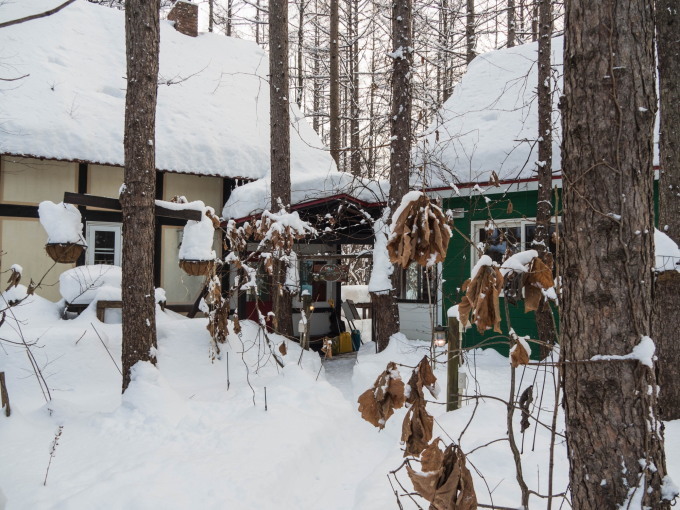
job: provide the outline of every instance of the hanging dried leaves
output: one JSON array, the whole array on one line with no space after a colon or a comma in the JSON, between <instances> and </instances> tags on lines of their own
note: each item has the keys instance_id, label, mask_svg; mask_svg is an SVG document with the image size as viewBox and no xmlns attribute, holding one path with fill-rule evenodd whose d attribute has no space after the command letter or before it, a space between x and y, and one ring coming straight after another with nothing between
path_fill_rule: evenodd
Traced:
<instances>
[{"instance_id":1,"label":"hanging dried leaves","mask_svg":"<svg viewBox=\"0 0 680 510\"><path fill-rule=\"evenodd\" d=\"M513 368L517 368L520 365L527 365L530 360L529 354L521 343L516 339L514 344L510 351L511 364Z\"/></svg>"},{"instance_id":2,"label":"hanging dried leaves","mask_svg":"<svg viewBox=\"0 0 680 510\"><path fill-rule=\"evenodd\" d=\"M219 277L213 276L207 283L207 292L204 298L206 302L212 309L208 315L208 320L207 329L214 340L218 343L225 343L228 335L228 320L230 309L229 304L229 300L224 298Z\"/></svg>"},{"instance_id":3,"label":"hanging dried leaves","mask_svg":"<svg viewBox=\"0 0 680 510\"><path fill-rule=\"evenodd\" d=\"M412 201L402 209L398 217L393 217L390 237L387 246L391 262L407 268L411 262L416 262L424 267L429 267L444 260L451 235L451 231L447 223L446 217L438 206L431 202L425 194L421 194L417 199Z\"/></svg>"},{"instance_id":4,"label":"hanging dried leaves","mask_svg":"<svg viewBox=\"0 0 680 510\"><path fill-rule=\"evenodd\" d=\"M405 445L405 449L404 456L419 456L426 447L432 438L433 432L434 419L426 410L424 400L417 400L409 409L402 425L402 431L401 440Z\"/></svg>"},{"instance_id":5,"label":"hanging dried leaves","mask_svg":"<svg viewBox=\"0 0 680 510\"><path fill-rule=\"evenodd\" d=\"M255 239L259 241L265 240L270 241L270 248L286 253L290 253L296 240L303 238L307 233L314 230L304 222L298 220L297 225L283 220L287 219L287 213L283 212L277 214L266 211L262 215L261 219L256 221L254 230L251 231ZM290 213L296 217L298 213ZM248 234L248 227L244 226Z\"/></svg>"},{"instance_id":6,"label":"hanging dried leaves","mask_svg":"<svg viewBox=\"0 0 680 510\"><path fill-rule=\"evenodd\" d=\"M219 229L221 225L221 223L219 217L213 213L210 209L206 209L205 214L212 222L213 226L215 229Z\"/></svg>"},{"instance_id":7,"label":"hanging dried leaves","mask_svg":"<svg viewBox=\"0 0 680 510\"><path fill-rule=\"evenodd\" d=\"M279 346L279 348L278 349L282 356L286 356L287 354L287 348L285 342L282 342Z\"/></svg>"},{"instance_id":8,"label":"hanging dried leaves","mask_svg":"<svg viewBox=\"0 0 680 510\"><path fill-rule=\"evenodd\" d=\"M522 412L522 417L520 423L522 433L531 426L529 421L530 413L529 408L533 400L533 385L530 385L523 391L520 397L519 402L519 406Z\"/></svg>"},{"instance_id":9,"label":"hanging dried leaves","mask_svg":"<svg viewBox=\"0 0 680 510\"><path fill-rule=\"evenodd\" d=\"M549 258L549 265L547 265L539 258L535 256L530 265L529 270L524 276L523 280L525 312L534 311L538 309L543 295L542 290L546 290L553 287L552 264L552 257Z\"/></svg>"},{"instance_id":10,"label":"hanging dried leaves","mask_svg":"<svg viewBox=\"0 0 680 510\"><path fill-rule=\"evenodd\" d=\"M477 499L471 474L466 465L466 460L465 456L457 445L450 444L443 453L438 446L439 438L423 451L421 462L423 472L417 472L408 465L406 467L409 476L417 493L431 503L431 510L473 510L477 508Z\"/></svg>"},{"instance_id":11,"label":"hanging dried leaves","mask_svg":"<svg viewBox=\"0 0 680 510\"><path fill-rule=\"evenodd\" d=\"M472 311L472 322L476 325L478 332L483 334L486 330L492 328L496 332L501 333L500 325L501 319L499 301L499 295L502 288L504 279L497 267L485 266L480 268L474 278L463 283L463 289L466 293L458 306L462 325L466 326L470 322L469 315Z\"/></svg>"},{"instance_id":12,"label":"hanging dried leaves","mask_svg":"<svg viewBox=\"0 0 680 510\"><path fill-rule=\"evenodd\" d=\"M13 266L9 269L11 270L10 276L7 282L8 284L6 291L9 291L12 287L16 287L19 283L21 279L21 272L16 270Z\"/></svg>"},{"instance_id":13,"label":"hanging dried leaves","mask_svg":"<svg viewBox=\"0 0 680 510\"><path fill-rule=\"evenodd\" d=\"M430 366L427 356L425 356L413 371L408 383L408 393L407 402L411 406L405 417L402 426L402 432L401 441L406 444L404 456L412 455L417 457L428 444L432 438L434 419L426 410L426 403L423 388L425 387L436 398L438 393L437 380Z\"/></svg>"},{"instance_id":14,"label":"hanging dried leaves","mask_svg":"<svg viewBox=\"0 0 680 510\"><path fill-rule=\"evenodd\" d=\"M225 244L228 240L229 246L229 251L237 253L244 253L247 246L247 241L246 226L251 226L247 223L242 227L237 226L234 220L229 220L224 230L225 232Z\"/></svg>"},{"instance_id":15,"label":"hanging dried leaves","mask_svg":"<svg viewBox=\"0 0 680 510\"><path fill-rule=\"evenodd\" d=\"M424 356L417 366L413 371L408 383L410 391L409 390L407 401L409 404L413 404L419 401L424 401L423 387L427 388L431 395L436 398L438 394L438 388L436 384L437 379L432 370L427 356Z\"/></svg>"},{"instance_id":16,"label":"hanging dried leaves","mask_svg":"<svg viewBox=\"0 0 680 510\"><path fill-rule=\"evenodd\" d=\"M236 313L233 317L233 327L234 333L238 335L239 334L241 333L241 327L239 319L237 314Z\"/></svg>"},{"instance_id":17,"label":"hanging dried leaves","mask_svg":"<svg viewBox=\"0 0 680 510\"><path fill-rule=\"evenodd\" d=\"M380 429L383 429L387 420L394 412L394 410L402 407L405 401L404 390L404 384L398 371L397 366L394 362L390 362L385 369L376 380L373 387L364 392L358 399L359 407L358 409L364 419Z\"/></svg>"}]
</instances>

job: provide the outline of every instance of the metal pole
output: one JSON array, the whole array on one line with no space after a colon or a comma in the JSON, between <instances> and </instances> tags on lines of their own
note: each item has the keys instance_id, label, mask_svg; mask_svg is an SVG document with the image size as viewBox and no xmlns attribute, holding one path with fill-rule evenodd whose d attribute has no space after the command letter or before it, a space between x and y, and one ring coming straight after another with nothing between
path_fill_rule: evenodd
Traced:
<instances>
[{"instance_id":1,"label":"metal pole","mask_svg":"<svg viewBox=\"0 0 680 510\"><path fill-rule=\"evenodd\" d=\"M458 384L459 380L460 340L459 322L457 318L453 317L449 317L447 326L448 353L447 358L448 362L447 373L447 401L446 410L451 411L459 408L459 401Z\"/></svg>"}]
</instances>

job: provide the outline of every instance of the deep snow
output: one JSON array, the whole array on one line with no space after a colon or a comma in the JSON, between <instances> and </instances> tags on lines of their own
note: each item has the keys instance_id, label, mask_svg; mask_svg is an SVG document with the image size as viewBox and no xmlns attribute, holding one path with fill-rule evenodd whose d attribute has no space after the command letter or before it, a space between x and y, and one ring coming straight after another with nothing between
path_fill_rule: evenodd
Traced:
<instances>
[{"instance_id":1,"label":"deep snow","mask_svg":"<svg viewBox=\"0 0 680 510\"><path fill-rule=\"evenodd\" d=\"M317 354L304 352L299 366L300 348L289 341L285 368L278 370L255 323L244 321L242 335L231 334L220 358L212 362L205 319L186 319L171 312L158 314L158 367L137 364L129 390L120 397L120 375L108 352L120 364L120 324L100 324L90 308L73 321L59 320L59 306L35 295L13 310L20 324L8 319L0 329L0 338L18 342L20 328L45 377L53 399L47 403L29 366L24 346L0 341L0 371L6 371L12 408L11 418L0 417L0 489L7 497L7 509L153 509L395 509L397 505L386 474L403 463L399 440L405 409L398 410L381 433L358 416L356 397L370 386L389 360L413 367L429 349L427 344L396 335L386 352L375 354L375 344L367 342L355 358L351 355L325 361L325 371ZM505 405L489 398L447 414L441 404L427 404L436 419L435 436L457 439L471 418L472 422L460 441L470 463L484 475L485 482L474 472L479 502L516 507L519 503L510 450L503 440L475 449L505 434ZM509 361L492 350L471 352L467 358L468 392L505 397L508 391ZM532 425L525 438L523 459L527 480L533 488L546 492L548 432ZM540 419L547 422L552 404L552 372L528 366L517 379L521 390L535 380L538 386L547 380ZM680 422L667 423L666 438L670 474L680 479L680 462L672 453L680 448ZM566 487L566 455L564 443L558 440L555 486L558 493ZM53 441L60 425L63 430L54 454L45 487L43 483ZM445 365L436 366L442 388L445 384ZM21 288L4 295L6 299L22 297ZM370 332L370 321L361 321L365 339ZM405 487L411 487L403 470L398 476ZM409 368L399 367L404 380L410 376ZM417 507L403 496L404 509ZM275 349L283 339L271 334ZM532 498L534 509L544 504Z\"/></svg>"}]
</instances>

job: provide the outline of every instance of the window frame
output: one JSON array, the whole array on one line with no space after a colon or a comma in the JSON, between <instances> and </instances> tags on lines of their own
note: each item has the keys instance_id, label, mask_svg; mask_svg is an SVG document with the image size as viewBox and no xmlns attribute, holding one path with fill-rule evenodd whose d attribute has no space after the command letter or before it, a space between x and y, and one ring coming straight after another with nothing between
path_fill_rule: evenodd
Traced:
<instances>
[{"instance_id":1,"label":"window frame","mask_svg":"<svg viewBox=\"0 0 680 510\"><path fill-rule=\"evenodd\" d=\"M121 267L122 265L122 223L116 222L87 222L86 227L86 241L88 246L85 259L87 265L94 265L95 249L95 232L100 231L115 232L114 251L114 261L113 265Z\"/></svg>"},{"instance_id":2,"label":"window frame","mask_svg":"<svg viewBox=\"0 0 680 510\"><path fill-rule=\"evenodd\" d=\"M427 280L424 276L425 272L425 268L414 262L405 269L398 266L394 268L400 272L398 282L398 295L397 302L404 303L430 303L427 293ZM406 273L413 265L420 270L420 280L418 290L419 296L415 299L410 299L405 297L407 289L406 286L407 282ZM437 303L439 299L438 285L439 263L432 267L433 273L431 283L431 298L433 304Z\"/></svg>"},{"instance_id":3,"label":"window frame","mask_svg":"<svg viewBox=\"0 0 680 510\"><path fill-rule=\"evenodd\" d=\"M531 218L511 218L498 220L494 220L493 223L496 228L505 228L520 227L520 242L521 252L529 249L526 245L526 226L531 225L536 225L536 217ZM470 237L475 245L470 247L471 254L470 261L470 275L474 267L479 260L480 256L478 252L477 247L480 242L478 234L489 220L472 220L470 230ZM561 225L561 217L557 217L557 226ZM555 218L551 217L551 225L555 225Z\"/></svg>"}]
</instances>

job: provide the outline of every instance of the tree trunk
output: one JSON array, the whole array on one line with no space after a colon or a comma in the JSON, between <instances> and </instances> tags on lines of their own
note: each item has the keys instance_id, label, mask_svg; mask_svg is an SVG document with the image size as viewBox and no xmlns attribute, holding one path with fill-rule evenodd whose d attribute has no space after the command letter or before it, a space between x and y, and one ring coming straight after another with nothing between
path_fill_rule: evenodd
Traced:
<instances>
[{"instance_id":1,"label":"tree trunk","mask_svg":"<svg viewBox=\"0 0 680 510\"><path fill-rule=\"evenodd\" d=\"M353 175L358 176L362 173L360 164L361 158L359 115L360 115L359 102L359 27L358 18L359 14L358 5L358 0L348 0L348 7L351 14L350 30L351 58L350 66L351 70L350 89L351 93L350 122L350 137L351 153L350 170Z\"/></svg>"},{"instance_id":2,"label":"tree trunk","mask_svg":"<svg viewBox=\"0 0 680 510\"><path fill-rule=\"evenodd\" d=\"M123 220L122 304L122 360L123 372L122 391L126 390L130 382L131 368L139 361L149 361L155 364L156 335L154 273L155 208L156 186L155 153L155 116L157 100L158 63L160 33L159 26L159 0L127 0L125 13L127 72L127 84L124 135L124 188L120 196Z\"/></svg>"},{"instance_id":3,"label":"tree trunk","mask_svg":"<svg viewBox=\"0 0 680 510\"><path fill-rule=\"evenodd\" d=\"M209 20L208 30L209 32L213 32L214 28L214 1L216 0L208 0L209 13L209 17L208 22Z\"/></svg>"},{"instance_id":4,"label":"tree trunk","mask_svg":"<svg viewBox=\"0 0 680 510\"><path fill-rule=\"evenodd\" d=\"M330 96L329 100L330 114L330 153L340 170L340 104L339 81L339 0L330 0Z\"/></svg>"},{"instance_id":5,"label":"tree trunk","mask_svg":"<svg viewBox=\"0 0 680 510\"><path fill-rule=\"evenodd\" d=\"M680 9L676 0L656 0L656 24L660 101L660 132L659 217L659 228L680 245L680 89L677 84L680 79L680 48L678 44L678 34L680 30ZM677 272L659 275L655 283L655 310L653 338L656 342L659 359L660 409L662 417L667 420L680 419L680 379L677 375L680 364L680 350L677 345L677 326L680 322L680 283Z\"/></svg>"},{"instance_id":6,"label":"tree trunk","mask_svg":"<svg viewBox=\"0 0 680 510\"><path fill-rule=\"evenodd\" d=\"M475 0L467 0L466 36L466 63L468 64L475 58L475 46L476 42L475 31Z\"/></svg>"},{"instance_id":7,"label":"tree trunk","mask_svg":"<svg viewBox=\"0 0 680 510\"><path fill-rule=\"evenodd\" d=\"M653 265L653 129L656 106L654 64L652 0L571 0L566 5L566 30L564 60L563 136L562 157L564 196L563 234L560 269L563 283L561 335L564 353L566 431L573 507L609 509L635 507L668 508L668 502L662 502L660 487L666 472L662 430L657 414L655 371L636 359L586 362L597 354L626 356L650 334L652 309L650 269Z\"/></svg>"},{"instance_id":8,"label":"tree trunk","mask_svg":"<svg viewBox=\"0 0 680 510\"><path fill-rule=\"evenodd\" d=\"M289 74L288 69L288 2L281 0L276 0L269 3L270 96L270 127L271 181L271 210L276 211L282 208L290 209L291 201L290 158ZM273 309L278 325L278 332L291 336L293 332L292 321L292 296L284 286L286 278L286 264L278 261L274 264L273 285Z\"/></svg>"},{"instance_id":9,"label":"tree trunk","mask_svg":"<svg viewBox=\"0 0 680 510\"><path fill-rule=\"evenodd\" d=\"M228 0L227 3L227 12L226 21L225 34L228 36L232 36L232 18L233 4L233 0Z\"/></svg>"},{"instance_id":10,"label":"tree trunk","mask_svg":"<svg viewBox=\"0 0 680 510\"><path fill-rule=\"evenodd\" d=\"M548 267L553 268L553 258L548 248L549 242L551 218L553 213L552 200L552 112L551 73L552 0L539 0L538 78L537 90L538 94L538 187L536 229L532 248L538 252L539 256ZM546 357L551 349L547 345L554 344L556 337L555 325L550 304L543 297L535 314L539 340L545 343L541 348L541 358Z\"/></svg>"},{"instance_id":11,"label":"tree trunk","mask_svg":"<svg viewBox=\"0 0 680 510\"><path fill-rule=\"evenodd\" d=\"M319 24L318 17L318 2L315 0L315 13L316 13L314 25L314 60L313 83L313 116L312 123L314 131L321 137L321 132L319 118L321 102L321 87L319 78L320 70L320 58L319 54L320 42Z\"/></svg>"},{"instance_id":12,"label":"tree trunk","mask_svg":"<svg viewBox=\"0 0 680 510\"><path fill-rule=\"evenodd\" d=\"M303 57L304 39L304 31L305 1L301 0L299 2L299 15L298 38L298 48L297 61L298 69L297 84L298 86L296 96L296 102L299 108L302 108L302 103L304 87Z\"/></svg>"},{"instance_id":13,"label":"tree trunk","mask_svg":"<svg viewBox=\"0 0 680 510\"><path fill-rule=\"evenodd\" d=\"M515 4L515 0L508 0L507 7L507 42L506 46L509 48L515 46L516 38L516 27Z\"/></svg>"},{"instance_id":14,"label":"tree trunk","mask_svg":"<svg viewBox=\"0 0 680 510\"><path fill-rule=\"evenodd\" d=\"M389 207L393 212L408 190L410 162L411 128L411 74L413 44L411 27L412 19L412 7L411 0L395 0L392 5L393 65L392 80L390 162L390 180ZM372 294L376 340L379 352L388 346L391 335L399 331L400 326L397 299L399 269L395 267L392 277L393 290L388 294L377 295Z\"/></svg>"}]
</instances>

